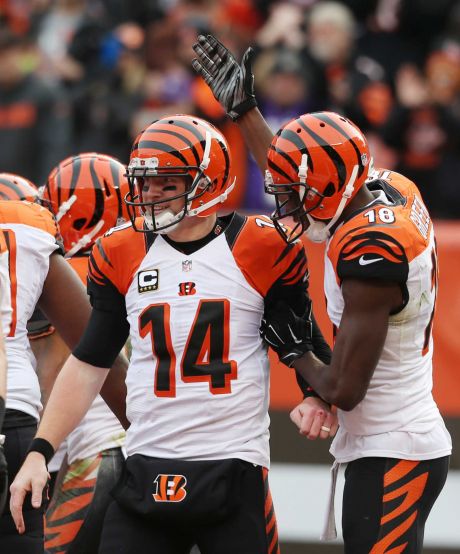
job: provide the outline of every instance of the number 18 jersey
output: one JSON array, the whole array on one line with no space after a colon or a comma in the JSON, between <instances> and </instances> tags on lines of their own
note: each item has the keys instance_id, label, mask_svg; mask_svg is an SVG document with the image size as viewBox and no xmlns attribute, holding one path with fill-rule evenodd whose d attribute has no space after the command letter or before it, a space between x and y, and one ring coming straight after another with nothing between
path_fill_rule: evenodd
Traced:
<instances>
[{"instance_id":1,"label":"number 18 jersey","mask_svg":"<svg viewBox=\"0 0 460 554\"><path fill-rule=\"evenodd\" d=\"M395 314L390 314L387 337L364 399L350 412L339 411L340 429L332 444L331 451L339 462L345 462L366 456L378 456L417 460L437 458L449 454L451 449L450 438L432 395L432 366L433 344L431 331L435 307L438 275L435 239L432 222L415 184L395 172L384 172L379 179L368 185L377 195L376 200L344 222L336 231L328 243L325 270L325 285L328 313L333 323L338 329L344 306L340 283L346 278L380 280L399 283L402 291L403 305Z\"/></svg>"}]
</instances>

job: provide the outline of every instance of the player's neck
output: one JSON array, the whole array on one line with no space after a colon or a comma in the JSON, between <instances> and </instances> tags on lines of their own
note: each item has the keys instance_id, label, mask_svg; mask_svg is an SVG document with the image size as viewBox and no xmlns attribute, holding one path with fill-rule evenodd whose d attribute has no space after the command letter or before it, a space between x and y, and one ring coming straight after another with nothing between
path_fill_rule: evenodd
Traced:
<instances>
[{"instance_id":1,"label":"player's neck","mask_svg":"<svg viewBox=\"0 0 460 554\"><path fill-rule=\"evenodd\" d=\"M217 217L215 213L206 217L187 217L183 219L175 230L168 234L168 237L172 240L178 242L188 242L198 240L209 234L212 230L215 224Z\"/></svg>"},{"instance_id":2,"label":"player's neck","mask_svg":"<svg viewBox=\"0 0 460 554\"><path fill-rule=\"evenodd\" d=\"M364 207L369 204L375 199L375 195L364 185L360 189L356 195L351 201L349 205L345 208L340 219L340 221L345 219L352 213Z\"/></svg>"}]
</instances>

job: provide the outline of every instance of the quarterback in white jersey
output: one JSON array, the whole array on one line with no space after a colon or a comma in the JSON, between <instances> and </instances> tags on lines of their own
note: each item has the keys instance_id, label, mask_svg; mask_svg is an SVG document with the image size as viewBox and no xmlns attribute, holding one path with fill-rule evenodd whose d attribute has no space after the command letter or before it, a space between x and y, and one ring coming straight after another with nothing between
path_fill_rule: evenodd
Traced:
<instances>
[{"instance_id":1,"label":"quarterback in white jersey","mask_svg":"<svg viewBox=\"0 0 460 554\"><path fill-rule=\"evenodd\" d=\"M96 391L105 369L130 335L132 353L127 377L129 426L126 443L128 455L124 474L113 494L115 498L106 513L100 553L154 551L187 554L195 543L203 553L248 552L255 554L274 554L279 551L275 518L268 485L269 449L269 373L267 349L258 333L264 310L282 297L297 309L306 304L307 266L302 243L286 246L267 217L247 217L236 214L218 217L216 211L232 189L230 153L225 139L215 127L193 116L173 115L152 123L134 142L128 171L130 190L126 200L132 223L115 228L94 244L89 263L88 291L94 308L87 331L60 374L69 379L65 388L62 381L53 390L38 435L55 446L66 432L69 424L53 417L70 399L73 370L84 367L91 376L69 419L75 421ZM29 456L12 488L19 493L44 467ZM310 398L316 437L330 413L326 404L318 398ZM325 342L317 332L316 339L322 348Z\"/></svg>"}]
</instances>

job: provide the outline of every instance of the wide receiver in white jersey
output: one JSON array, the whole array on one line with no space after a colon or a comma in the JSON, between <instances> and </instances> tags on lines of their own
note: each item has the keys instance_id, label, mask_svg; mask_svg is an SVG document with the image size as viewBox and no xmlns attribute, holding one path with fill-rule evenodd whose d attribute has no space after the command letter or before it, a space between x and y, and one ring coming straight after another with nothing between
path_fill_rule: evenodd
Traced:
<instances>
[{"instance_id":1,"label":"wide receiver in white jersey","mask_svg":"<svg viewBox=\"0 0 460 554\"><path fill-rule=\"evenodd\" d=\"M180 554L187 554L195 543L203 554L243 553L265 554L278 552L276 523L267 480L269 461L269 368L267 350L258 333L264 310L281 298L302 309L308 304L306 255L301 243L286 246L267 217L247 217L235 214L217 218L216 212L233 187L230 153L223 135L209 123L193 116L173 115L152 123L134 142L128 172L131 191L126 200L132 223L111 230L95 244L89 263L88 289L94 309L85 336L66 363L49 401L37 436L55 448L98 393L98 373L105 369L130 335L132 353L127 377L129 426L126 443L128 456L124 473L105 518L100 553L147 551ZM31 452L12 488L12 507L19 530L23 530L21 499L24 490L31 486L38 503L46 476L43 455ZM322 400L310 396L312 437L326 438L321 426L335 427L334 417ZM73 376L77 367L94 376L75 398ZM304 340L313 341L327 360L329 352L317 329Z\"/></svg>"},{"instance_id":2,"label":"wide receiver in white jersey","mask_svg":"<svg viewBox=\"0 0 460 554\"><path fill-rule=\"evenodd\" d=\"M294 244L303 233L314 242L327 242L324 285L329 316L336 329L334 348L330 364L320 362L302 340L308 330L307 322L286 305L268 312L261 330L262 336L280 353L280 358L302 375L324 399L338 407L340 427L331 449L338 463L347 462L342 521L345 552L351 554L390 552L418 554L422 551L425 521L446 480L452 442L432 396L432 341L431 334L437 287L437 261L433 225L416 185L402 176L388 171L374 172L366 139L360 130L344 116L329 112L304 114L286 123L273 135L256 107L250 63L252 50L247 51L240 66L224 45L212 36L201 36L194 48L197 56L192 65L204 78L229 115L237 120L265 175L265 189L277 203L271 219L287 244ZM287 217L295 219L295 227L288 231L282 222Z\"/></svg>"},{"instance_id":3,"label":"wide receiver in white jersey","mask_svg":"<svg viewBox=\"0 0 460 554\"><path fill-rule=\"evenodd\" d=\"M27 334L27 324L37 306L42 309L71 349L76 345L89 318L90 307L85 290L75 273L64 260L58 227L52 214L42 206L28 201L10 200L19 191L31 191L32 198L36 190L33 184L20 176L9 174L0 174L2 198L9 199L0 201L0 232L8 246L9 297L12 311L7 315L9 327L5 340L8 363L6 409L2 432L5 436L4 450L8 464L8 476L11 483L24 459L35 433L42 408L40 388L35 368L35 359L31 350ZM43 510L33 510L29 494L25 498L25 518L27 522L27 532L20 537L17 533L8 507L0 517L0 551L33 554L43 554ZM118 365L119 372L110 372L110 378L105 386L106 391L114 394L110 401L122 418L125 413L123 398L124 390L124 366Z\"/></svg>"}]
</instances>

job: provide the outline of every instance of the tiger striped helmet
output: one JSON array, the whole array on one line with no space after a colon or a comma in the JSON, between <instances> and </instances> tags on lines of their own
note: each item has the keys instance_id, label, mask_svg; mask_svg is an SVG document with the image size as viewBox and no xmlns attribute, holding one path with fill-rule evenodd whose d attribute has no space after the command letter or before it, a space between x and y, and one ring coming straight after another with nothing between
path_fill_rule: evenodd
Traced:
<instances>
[{"instance_id":1,"label":"tiger striped helmet","mask_svg":"<svg viewBox=\"0 0 460 554\"><path fill-rule=\"evenodd\" d=\"M41 196L44 203L54 214L59 224L66 252L66 257L70 257L80 251L89 250L96 240L100 236L109 229L127 220L127 212L123 199L128 191L125 166L115 158L100 153L83 153L67 158L57 165L51 172L46 183L41 189Z\"/></svg>"},{"instance_id":2,"label":"tiger striped helmet","mask_svg":"<svg viewBox=\"0 0 460 554\"><path fill-rule=\"evenodd\" d=\"M32 182L25 178L15 174L7 173L0 173L0 200L14 200L34 202L37 198L39 193L37 187Z\"/></svg>"},{"instance_id":3,"label":"tiger striped helmet","mask_svg":"<svg viewBox=\"0 0 460 554\"><path fill-rule=\"evenodd\" d=\"M330 112L316 112L297 117L281 127L273 139L268 152L268 168L265 179L265 191L275 197L276 208L272 216L275 225L287 242L293 242L305 231L312 240L320 243L329 236L329 230L338 219L346 205L356 194L368 176L371 160L367 142L361 131L348 119L338 114ZM292 231L288 231L279 221L288 216L293 217L295 224Z\"/></svg>"},{"instance_id":4,"label":"tiger striped helmet","mask_svg":"<svg viewBox=\"0 0 460 554\"><path fill-rule=\"evenodd\" d=\"M230 150L224 137L212 124L195 116L176 114L155 121L139 134L133 145L128 170L129 193L126 199L129 214L134 228L138 231L171 232L183 218L194 216L205 217L217 211L233 188L236 180L231 177L231 161ZM186 177L186 191L170 199L147 202L143 200L142 191L145 177L179 177ZM183 207L177 214L163 208L165 201L183 199ZM143 216L143 225L137 225L136 216L140 212Z\"/></svg>"}]
</instances>

